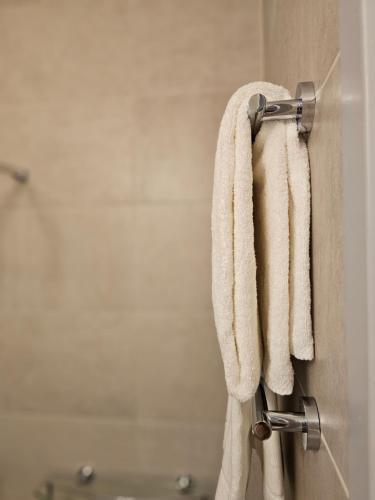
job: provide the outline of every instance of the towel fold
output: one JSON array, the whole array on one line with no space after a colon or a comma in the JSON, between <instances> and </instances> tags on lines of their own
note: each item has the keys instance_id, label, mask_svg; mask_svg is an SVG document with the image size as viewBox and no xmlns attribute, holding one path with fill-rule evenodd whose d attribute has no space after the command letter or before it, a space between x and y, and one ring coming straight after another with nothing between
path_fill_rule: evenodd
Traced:
<instances>
[{"instance_id":1,"label":"towel fold","mask_svg":"<svg viewBox=\"0 0 375 500\"><path fill-rule=\"evenodd\" d=\"M224 442L223 446L224 450L222 465L217 486L215 500L244 500L244 496L248 480L248 471L250 470L251 456L250 449L249 432L252 408L249 402L241 403L235 398L229 395L228 399L224 437Z\"/></svg>"},{"instance_id":2,"label":"towel fold","mask_svg":"<svg viewBox=\"0 0 375 500\"><path fill-rule=\"evenodd\" d=\"M309 171L306 145L299 139L295 123L282 121L265 122L252 146L247 109L248 101L252 94L263 93L268 100L290 99L289 93L281 87L266 82L257 82L243 86L230 98L221 123L216 154L212 214L212 291L215 321L224 367L226 382L229 395L224 444L224 458L216 497L231 500L243 500L246 488L250 450L248 442L251 419L250 406L262 373L269 388L277 394L290 394L293 389L294 376L290 358L291 354L301 359L313 359L313 349L310 306L309 254L310 194ZM265 452L265 459L270 462L272 454ZM274 491L265 484L264 491Z\"/></svg>"}]
</instances>

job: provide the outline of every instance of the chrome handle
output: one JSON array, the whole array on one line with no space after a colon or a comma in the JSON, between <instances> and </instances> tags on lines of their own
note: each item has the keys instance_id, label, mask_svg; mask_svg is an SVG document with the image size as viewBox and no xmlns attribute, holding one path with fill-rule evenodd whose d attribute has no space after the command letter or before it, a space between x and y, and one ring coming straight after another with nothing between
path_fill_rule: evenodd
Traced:
<instances>
[{"instance_id":1,"label":"chrome handle","mask_svg":"<svg viewBox=\"0 0 375 500\"><path fill-rule=\"evenodd\" d=\"M305 450L319 450L320 446L321 434L319 413L316 401L311 397L301 397L300 401L303 411L301 412L284 412L272 410L268 410L266 397L262 383L259 386L254 399L255 409L255 421L252 427L253 436L262 441L270 438L273 431L298 433L302 433L303 446Z\"/></svg>"},{"instance_id":2,"label":"chrome handle","mask_svg":"<svg viewBox=\"0 0 375 500\"><path fill-rule=\"evenodd\" d=\"M269 411L265 413L265 417L268 421L272 430L287 432L307 432L307 425L305 415L304 413L294 412L287 412Z\"/></svg>"}]
</instances>

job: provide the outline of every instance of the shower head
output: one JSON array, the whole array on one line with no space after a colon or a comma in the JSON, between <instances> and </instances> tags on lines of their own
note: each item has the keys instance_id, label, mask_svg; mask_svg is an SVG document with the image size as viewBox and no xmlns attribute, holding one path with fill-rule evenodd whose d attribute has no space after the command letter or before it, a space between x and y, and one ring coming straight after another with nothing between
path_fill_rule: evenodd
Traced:
<instances>
[{"instance_id":1,"label":"shower head","mask_svg":"<svg viewBox=\"0 0 375 500\"><path fill-rule=\"evenodd\" d=\"M0 173L4 173L4 174L8 175L18 182L24 184L28 182L29 178L29 171L26 169L22 167L18 167L8 163L4 162L0 162Z\"/></svg>"}]
</instances>

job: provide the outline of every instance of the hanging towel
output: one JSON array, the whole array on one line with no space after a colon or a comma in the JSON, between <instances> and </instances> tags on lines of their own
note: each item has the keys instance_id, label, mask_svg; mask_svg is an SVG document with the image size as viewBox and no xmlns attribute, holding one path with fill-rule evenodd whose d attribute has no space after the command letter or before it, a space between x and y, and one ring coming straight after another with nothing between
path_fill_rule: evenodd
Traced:
<instances>
[{"instance_id":1,"label":"hanging towel","mask_svg":"<svg viewBox=\"0 0 375 500\"><path fill-rule=\"evenodd\" d=\"M264 122L253 146L247 114L248 101L252 94L263 93L268 100L290 99L289 93L281 87L266 82L256 82L240 88L229 101L220 128L215 164L212 216L212 291L215 321L224 367L226 382L229 395L224 444L224 458L217 491L217 499L240 500L244 498L248 475L249 447L249 432L251 420L251 400L259 384L261 371L271 391L280 394L290 394L293 389L293 371L290 359L291 354L302 359L313 359L310 302L309 255L310 192L308 158L305 144L299 139L295 122Z\"/></svg>"},{"instance_id":2,"label":"hanging towel","mask_svg":"<svg viewBox=\"0 0 375 500\"><path fill-rule=\"evenodd\" d=\"M311 306L310 261L310 230L311 208L310 174L307 148L304 141L299 138L293 123L288 123L287 128L288 168L289 203L290 273L289 279L290 321L289 327L290 351L293 356L301 360L312 360L314 356L314 347L312 331Z\"/></svg>"},{"instance_id":3,"label":"hanging towel","mask_svg":"<svg viewBox=\"0 0 375 500\"><path fill-rule=\"evenodd\" d=\"M261 442L263 454L262 468L263 476L263 500L284 500L283 469L280 436L278 432L273 432L268 440ZM267 402L267 407L271 410L277 410L276 396L264 383L265 394ZM250 469L249 474L253 473ZM250 493L250 500L251 498L251 491Z\"/></svg>"},{"instance_id":4,"label":"hanging towel","mask_svg":"<svg viewBox=\"0 0 375 500\"><path fill-rule=\"evenodd\" d=\"M250 432L254 409L250 401L242 403L229 394L228 401L223 446L223 458L216 491L215 500L242 500L246 499L253 500L252 493L247 487L250 481L259 491L259 482L262 481L263 500L284 500L283 473L280 437L277 432L272 433L270 439L261 443L254 438ZM255 471L258 475L259 470L253 471L252 450L256 448L262 462L262 477L254 477ZM270 409L276 409L276 402L275 395L265 386L267 405Z\"/></svg>"},{"instance_id":5,"label":"hanging towel","mask_svg":"<svg viewBox=\"0 0 375 500\"><path fill-rule=\"evenodd\" d=\"M283 470L281 449L280 442L280 434L274 431L268 440L262 442L255 439L250 436L252 448L251 461L251 467L249 470L249 476L246 494L246 500L284 500ZM270 410L276 409L277 407L275 394L269 390L265 383L263 384L267 405Z\"/></svg>"},{"instance_id":6,"label":"hanging towel","mask_svg":"<svg viewBox=\"0 0 375 500\"><path fill-rule=\"evenodd\" d=\"M215 500L244 500L251 465L250 440L249 431L251 423L251 416L252 408L249 402L242 403L229 394L227 407L223 446L223 458L216 491Z\"/></svg>"}]
</instances>

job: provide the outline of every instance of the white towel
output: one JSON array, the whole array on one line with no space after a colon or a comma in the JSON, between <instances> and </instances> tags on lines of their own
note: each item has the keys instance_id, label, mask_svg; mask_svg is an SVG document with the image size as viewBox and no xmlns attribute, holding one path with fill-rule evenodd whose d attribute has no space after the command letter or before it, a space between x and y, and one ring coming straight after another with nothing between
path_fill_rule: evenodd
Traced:
<instances>
[{"instance_id":1,"label":"white towel","mask_svg":"<svg viewBox=\"0 0 375 500\"><path fill-rule=\"evenodd\" d=\"M314 347L312 331L311 306L310 261L310 229L311 207L310 174L307 148L304 141L297 136L294 123L289 123L287 127L288 171L289 197L289 230L290 246L289 305L290 311L289 318L290 322L289 327L290 351L297 359L306 360L312 360L314 356Z\"/></svg>"},{"instance_id":2,"label":"white towel","mask_svg":"<svg viewBox=\"0 0 375 500\"><path fill-rule=\"evenodd\" d=\"M252 447L251 468L249 471L249 477L246 494L246 500L284 500L283 470L281 449L280 442L280 433L274 432L269 439L263 442L254 439L250 435ZM267 401L267 407L271 410L276 409L277 407L275 394L264 384L265 394Z\"/></svg>"},{"instance_id":3,"label":"white towel","mask_svg":"<svg viewBox=\"0 0 375 500\"><path fill-rule=\"evenodd\" d=\"M241 403L230 394L228 398L223 446L224 450L222 464L217 486L215 500L244 500L250 467L251 459L249 435L252 408L250 402Z\"/></svg>"},{"instance_id":4,"label":"white towel","mask_svg":"<svg viewBox=\"0 0 375 500\"><path fill-rule=\"evenodd\" d=\"M280 436L278 432L273 432L270 438L262 443L263 453L263 460L262 464L263 476L263 500L284 500L283 469ZM265 384L264 386L267 403L267 407L271 410L277 409L276 397L275 394L271 392Z\"/></svg>"},{"instance_id":5,"label":"white towel","mask_svg":"<svg viewBox=\"0 0 375 500\"><path fill-rule=\"evenodd\" d=\"M258 327L256 288L256 266L255 262L252 189L253 175L251 167L252 157L251 141L249 137L249 124L247 116L239 113L240 106L248 99L250 89L246 86L241 88L233 95L228 104L221 123L216 154L212 210L212 291L215 321L224 367L226 381L229 394L241 401L248 401L255 392L259 382L261 367L261 344Z\"/></svg>"},{"instance_id":6,"label":"white towel","mask_svg":"<svg viewBox=\"0 0 375 500\"><path fill-rule=\"evenodd\" d=\"M283 473L280 437L275 431L268 440L261 443L256 441L250 432L253 408L251 401L242 404L235 398L229 395L227 408L223 447L224 451L222 465L220 472L216 491L215 500L236 500L253 499L252 492L247 488L248 483L259 491L259 483L262 483L263 495L263 500L284 500ZM262 477L253 477L259 474L259 470L253 470L252 463L252 449L257 447L261 453L262 467ZM276 410L276 402L274 394L265 386L268 407Z\"/></svg>"},{"instance_id":7,"label":"white towel","mask_svg":"<svg viewBox=\"0 0 375 500\"><path fill-rule=\"evenodd\" d=\"M308 158L305 144L299 139L295 122L264 122L252 148L249 121L247 117L247 102L254 93L264 93L268 100L287 99L291 97L284 88L264 82L256 82L240 88L229 101L221 123L216 156L212 214L212 287L215 322L222 355L229 398L225 434L223 464L216 497L231 500L244 498L248 474L248 462L242 457L249 457L250 401L258 386L262 369L269 388L277 394L290 394L293 388L293 371L290 359L291 353L302 359L312 359L313 353L310 308L309 247L310 195Z\"/></svg>"}]
</instances>

